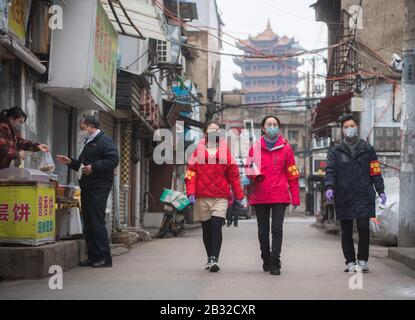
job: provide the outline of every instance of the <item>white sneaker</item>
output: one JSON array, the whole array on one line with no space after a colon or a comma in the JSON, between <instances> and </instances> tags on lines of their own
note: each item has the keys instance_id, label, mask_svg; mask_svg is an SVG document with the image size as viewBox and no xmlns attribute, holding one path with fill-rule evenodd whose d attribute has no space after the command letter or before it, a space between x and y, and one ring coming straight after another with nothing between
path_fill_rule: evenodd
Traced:
<instances>
[{"instance_id":1,"label":"white sneaker","mask_svg":"<svg viewBox=\"0 0 415 320\"><path fill-rule=\"evenodd\" d=\"M369 272L370 270L368 266L368 262L363 260L359 260L358 259L357 264L359 268L362 272Z\"/></svg>"},{"instance_id":2,"label":"white sneaker","mask_svg":"<svg viewBox=\"0 0 415 320\"><path fill-rule=\"evenodd\" d=\"M356 263L355 263L352 262L348 263L345 270L343 271L346 272L352 273L356 272Z\"/></svg>"},{"instance_id":3,"label":"white sneaker","mask_svg":"<svg viewBox=\"0 0 415 320\"><path fill-rule=\"evenodd\" d=\"M207 270L209 270L212 264L212 259L213 258L209 257L204 269Z\"/></svg>"}]
</instances>

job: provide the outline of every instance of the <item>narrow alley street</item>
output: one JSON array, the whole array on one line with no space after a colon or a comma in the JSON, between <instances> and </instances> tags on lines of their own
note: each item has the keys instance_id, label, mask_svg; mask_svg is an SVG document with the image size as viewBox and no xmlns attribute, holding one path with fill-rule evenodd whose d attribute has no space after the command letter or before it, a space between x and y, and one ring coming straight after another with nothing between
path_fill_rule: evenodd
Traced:
<instances>
[{"instance_id":1,"label":"narrow alley street","mask_svg":"<svg viewBox=\"0 0 415 320\"><path fill-rule=\"evenodd\" d=\"M313 218L290 217L286 219L282 258L282 276L273 276L262 271L256 234L257 228L255 219L241 220L238 228L232 227L224 228L223 246L220 261L221 271L215 274L204 270L205 258L200 229L188 232L183 237L162 239L138 244L129 253L114 258L114 267L108 269L76 268L63 273L63 290L50 290L47 279L0 283L0 299L159 299L163 300L200 299L253 299L400 299L415 299L415 272L398 263L387 258L387 248L372 245L370 262L371 273L363 275L363 290L349 288L349 280L352 275L343 272L344 265L339 238L312 227Z\"/></svg>"}]
</instances>

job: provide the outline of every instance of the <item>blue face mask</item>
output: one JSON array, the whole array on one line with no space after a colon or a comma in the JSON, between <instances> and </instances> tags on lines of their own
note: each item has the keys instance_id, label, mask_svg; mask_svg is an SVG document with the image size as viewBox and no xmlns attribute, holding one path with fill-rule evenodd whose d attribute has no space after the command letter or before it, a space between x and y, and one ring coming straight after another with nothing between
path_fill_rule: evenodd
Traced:
<instances>
[{"instance_id":1,"label":"blue face mask","mask_svg":"<svg viewBox=\"0 0 415 320\"><path fill-rule=\"evenodd\" d=\"M274 138L278 135L279 129L279 127L267 127L266 130L267 135L272 138Z\"/></svg>"}]
</instances>

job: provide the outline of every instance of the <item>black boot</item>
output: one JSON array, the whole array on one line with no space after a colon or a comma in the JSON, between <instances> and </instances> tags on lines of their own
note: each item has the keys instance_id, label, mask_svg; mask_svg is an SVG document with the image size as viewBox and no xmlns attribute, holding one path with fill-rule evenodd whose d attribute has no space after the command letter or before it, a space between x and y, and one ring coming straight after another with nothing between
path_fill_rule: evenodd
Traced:
<instances>
[{"instance_id":1,"label":"black boot","mask_svg":"<svg viewBox=\"0 0 415 320\"><path fill-rule=\"evenodd\" d=\"M270 258L270 274L275 275L279 275L281 274L280 269L281 271L281 265L280 258L276 255L271 255Z\"/></svg>"},{"instance_id":2,"label":"black boot","mask_svg":"<svg viewBox=\"0 0 415 320\"><path fill-rule=\"evenodd\" d=\"M261 257L263 261L263 265L262 267L264 272L269 272L270 270L270 253L266 253L268 254L261 254Z\"/></svg>"}]
</instances>

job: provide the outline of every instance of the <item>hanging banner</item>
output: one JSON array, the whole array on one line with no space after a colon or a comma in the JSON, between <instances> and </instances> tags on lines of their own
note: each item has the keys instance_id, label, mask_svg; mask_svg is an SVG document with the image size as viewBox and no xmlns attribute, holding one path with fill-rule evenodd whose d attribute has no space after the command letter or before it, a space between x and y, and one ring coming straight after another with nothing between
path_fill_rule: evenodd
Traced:
<instances>
[{"instance_id":1,"label":"hanging banner","mask_svg":"<svg viewBox=\"0 0 415 320\"><path fill-rule=\"evenodd\" d=\"M12 0L11 5L9 8L8 17L8 30L11 35L22 45L24 45L26 40L26 29L29 15L31 6L32 0Z\"/></svg>"},{"instance_id":2,"label":"hanging banner","mask_svg":"<svg viewBox=\"0 0 415 320\"><path fill-rule=\"evenodd\" d=\"M96 18L95 33L94 55L93 64L93 69L91 87L92 92L105 103L113 109L115 110L116 84L117 66L117 57L118 35L101 4L98 1Z\"/></svg>"}]
</instances>

